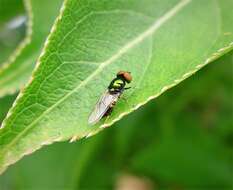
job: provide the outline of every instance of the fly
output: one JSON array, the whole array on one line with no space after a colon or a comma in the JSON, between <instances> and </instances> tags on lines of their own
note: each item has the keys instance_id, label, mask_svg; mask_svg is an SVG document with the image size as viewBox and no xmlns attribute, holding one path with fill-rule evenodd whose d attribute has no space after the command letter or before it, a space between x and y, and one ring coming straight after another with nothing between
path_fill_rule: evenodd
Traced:
<instances>
[{"instance_id":1,"label":"fly","mask_svg":"<svg viewBox=\"0 0 233 190\"><path fill-rule=\"evenodd\" d=\"M132 81L132 77L130 72L123 71L119 71L116 76L117 77L113 79L109 85L107 90L101 97L97 103L94 109L90 115L88 121L89 124L93 125L97 123L101 119L106 116L109 116L113 110L114 107L121 95L124 91L125 90L129 89L131 87L125 88L126 84L131 82Z\"/></svg>"}]
</instances>

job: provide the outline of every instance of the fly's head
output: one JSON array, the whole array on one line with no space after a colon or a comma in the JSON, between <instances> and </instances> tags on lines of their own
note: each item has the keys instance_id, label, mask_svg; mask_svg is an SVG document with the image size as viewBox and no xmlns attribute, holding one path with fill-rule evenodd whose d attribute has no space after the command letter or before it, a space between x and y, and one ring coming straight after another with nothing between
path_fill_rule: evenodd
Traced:
<instances>
[{"instance_id":1,"label":"fly's head","mask_svg":"<svg viewBox=\"0 0 233 190\"><path fill-rule=\"evenodd\" d=\"M120 71L117 73L117 77L121 77L122 78L128 83L130 83L132 80L132 76L130 72L124 71Z\"/></svg>"}]
</instances>

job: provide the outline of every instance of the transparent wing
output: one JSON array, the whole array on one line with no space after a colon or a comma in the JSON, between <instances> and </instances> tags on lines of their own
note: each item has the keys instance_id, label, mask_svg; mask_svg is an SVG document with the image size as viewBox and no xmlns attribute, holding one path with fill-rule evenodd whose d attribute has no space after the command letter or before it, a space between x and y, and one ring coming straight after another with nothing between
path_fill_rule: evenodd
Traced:
<instances>
[{"instance_id":1,"label":"transparent wing","mask_svg":"<svg viewBox=\"0 0 233 190\"><path fill-rule=\"evenodd\" d=\"M94 124L98 122L104 115L108 110L110 107L112 103L117 101L120 95L120 93L114 94L110 94L107 90L101 97L95 107L95 108L89 117L88 122L90 124Z\"/></svg>"}]
</instances>

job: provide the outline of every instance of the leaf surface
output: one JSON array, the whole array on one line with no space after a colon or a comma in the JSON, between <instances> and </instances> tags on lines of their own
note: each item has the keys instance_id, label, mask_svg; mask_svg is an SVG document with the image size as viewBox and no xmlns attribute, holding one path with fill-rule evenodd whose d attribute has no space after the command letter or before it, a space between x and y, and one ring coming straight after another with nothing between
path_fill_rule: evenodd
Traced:
<instances>
[{"instance_id":1,"label":"leaf surface","mask_svg":"<svg viewBox=\"0 0 233 190\"><path fill-rule=\"evenodd\" d=\"M2 171L9 165L17 161L24 155L29 154L42 146L57 141L67 140L73 137L80 138L93 135L104 127L112 124L121 118L190 76L202 67L226 53L233 48L233 28L232 24L233 18L230 12L233 2L229 0L222 1L208 0L204 2L200 0L167 0L163 1L153 0L105 0L99 1L69 0L64 3L62 11L45 46L31 81L20 94L4 122L0 134L0 166ZM109 119L94 126L89 126L87 122L88 117L99 98L119 70L131 71L133 76L132 89L124 93L127 102L120 100L115 108L113 113Z\"/></svg>"}]
</instances>

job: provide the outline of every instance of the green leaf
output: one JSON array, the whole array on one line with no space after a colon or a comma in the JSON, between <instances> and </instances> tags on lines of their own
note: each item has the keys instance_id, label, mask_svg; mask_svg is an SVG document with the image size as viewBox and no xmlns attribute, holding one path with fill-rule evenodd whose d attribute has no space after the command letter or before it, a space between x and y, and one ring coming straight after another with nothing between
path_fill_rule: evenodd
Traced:
<instances>
[{"instance_id":1,"label":"green leaf","mask_svg":"<svg viewBox=\"0 0 233 190\"><path fill-rule=\"evenodd\" d=\"M104 127L108 126L161 94L190 76L202 67L226 53L233 48L233 31L231 9L233 2L229 0L223 1L208 0L204 2L200 0L167 0L163 1L153 0L120 0L84 1L69 0L64 3L62 11L45 46L36 69L29 84L21 93L4 122L0 134L0 166L2 171L9 165L15 162L25 155L31 153L44 145L57 141L67 140L73 137L80 138L93 135ZM120 100L107 122L102 121L94 127L87 124L88 117L98 99L105 90L108 84L119 70L126 70L131 71L134 78L132 84L133 88L123 94L127 99L127 103Z\"/></svg>"},{"instance_id":2,"label":"green leaf","mask_svg":"<svg viewBox=\"0 0 233 190\"><path fill-rule=\"evenodd\" d=\"M42 48L42 46L48 34L55 19L59 12L59 8L61 5L62 0L56 0L50 1L44 0L40 1L34 0L26 0L24 1L28 19L27 24L27 29L25 38L21 42L13 53L0 69L0 96L7 95L5 94L13 93L23 86L27 80L28 80L35 65L36 60ZM14 2L7 2L8 6L12 5L14 8Z\"/></svg>"}]
</instances>

